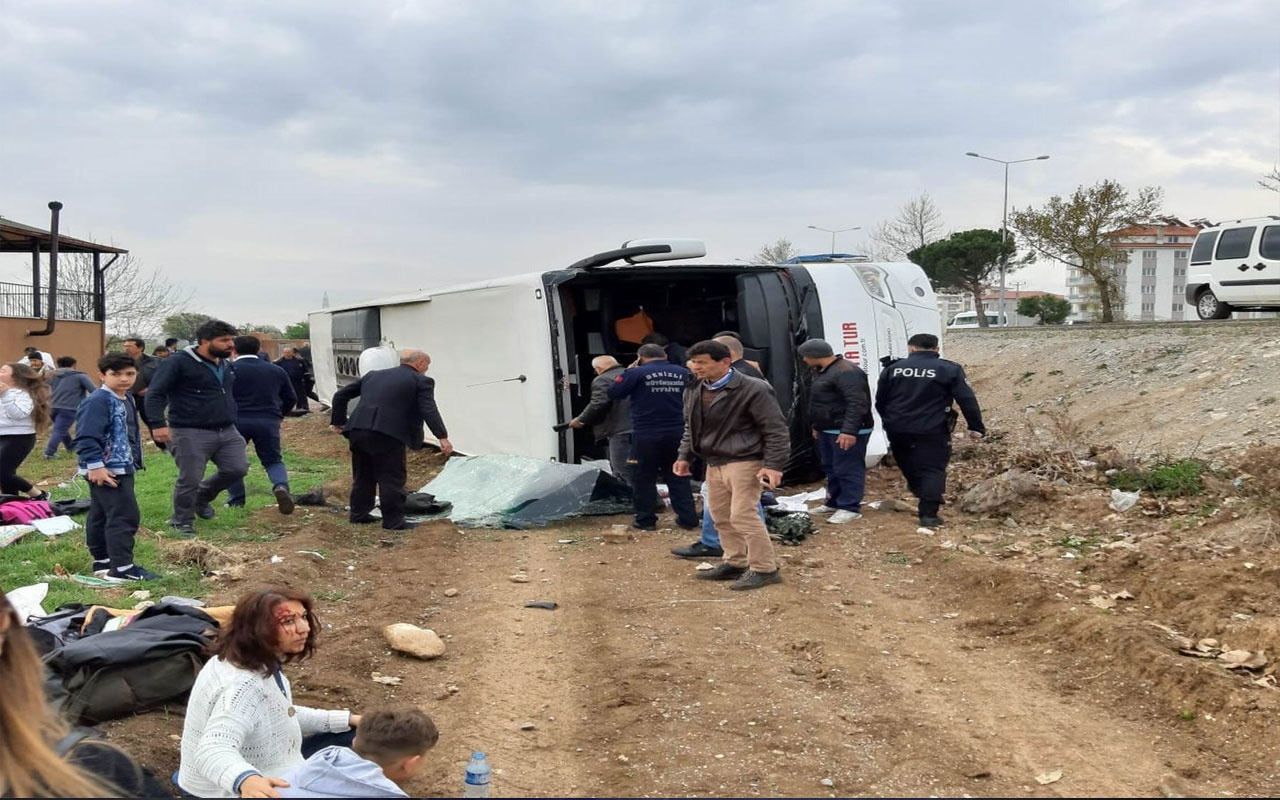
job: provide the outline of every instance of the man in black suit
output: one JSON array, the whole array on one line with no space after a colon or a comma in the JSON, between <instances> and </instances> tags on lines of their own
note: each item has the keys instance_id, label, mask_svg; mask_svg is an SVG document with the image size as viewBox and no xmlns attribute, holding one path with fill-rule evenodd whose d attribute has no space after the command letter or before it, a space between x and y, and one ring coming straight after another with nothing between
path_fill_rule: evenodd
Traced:
<instances>
[{"instance_id":1,"label":"man in black suit","mask_svg":"<svg viewBox=\"0 0 1280 800\"><path fill-rule=\"evenodd\" d=\"M377 521L371 514L375 504L375 486L381 499L382 527L391 530L408 530L415 526L405 521L406 448L420 449L424 442L423 423L438 439L446 458L454 451L434 398L434 380L425 376L432 360L425 352L409 349L400 352L400 367L372 371L335 392L332 403L331 426L348 437L352 460L353 482L350 497L350 521L359 525ZM348 404L356 397L362 398L348 421Z\"/></svg>"}]
</instances>

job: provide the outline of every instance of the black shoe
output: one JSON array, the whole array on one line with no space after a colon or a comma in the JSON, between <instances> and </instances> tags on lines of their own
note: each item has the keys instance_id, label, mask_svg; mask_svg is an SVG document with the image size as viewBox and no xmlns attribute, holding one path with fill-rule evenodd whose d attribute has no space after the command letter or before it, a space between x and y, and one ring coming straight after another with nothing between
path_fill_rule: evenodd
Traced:
<instances>
[{"instance_id":1,"label":"black shoe","mask_svg":"<svg viewBox=\"0 0 1280 800\"><path fill-rule=\"evenodd\" d=\"M295 507L295 503L288 489L285 485L281 484L273 487L273 493L276 498L278 509L282 515L289 515L293 513Z\"/></svg>"},{"instance_id":2,"label":"black shoe","mask_svg":"<svg viewBox=\"0 0 1280 800\"><path fill-rule=\"evenodd\" d=\"M200 518L206 520L213 519L216 513L212 506L208 503L197 504L195 510L195 514Z\"/></svg>"},{"instance_id":3,"label":"black shoe","mask_svg":"<svg viewBox=\"0 0 1280 800\"><path fill-rule=\"evenodd\" d=\"M371 524L381 522L381 520L371 515L365 514L366 515L353 516L349 518L350 523L355 524Z\"/></svg>"},{"instance_id":4,"label":"black shoe","mask_svg":"<svg viewBox=\"0 0 1280 800\"><path fill-rule=\"evenodd\" d=\"M192 523L181 524L170 520L168 524L179 537L186 538L192 538L196 537L197 533Z\"/></svg>"},{"instance_id":5,"label":"black shoe","mask_svg":"<svg viewBox=\"0 0 1280 800\"><path fill-rule=\"evenodd\" d=\"M748 590L760 588L767 585L779 583L782 581L779 570L775 570L772 572L763 573L752 571L748 571L732 584L729 587L730 590Z\"/></svg>"},{"instance_id":6,"label":"black shoe","mask_svg":"<svg viewBox=\"0 0 1280 800\"><path fill-rule=\"evenodd\" d=\"M936 516L923 516L919 518L919 523L921 527L930 528L935 528L943 525L944 523L942 519Z\"/></svg>"},{"instance_id":7,"label":"black shoe","mask_svg":"<svg viewBox=\"0 0 1280 800\"><path fill-rule=\"evenodd\" d=\"M645 526L637 524L633 524L630 526L631 530L647 532L655 532L657 529L656 525Z\"/></svg>"},{"instance_id":8,"label":"black shoe","mask_svg":"<svg viewBox=\"0 0 1280 800\"><path fill-rule=\"evenodd\" d=\"M51 499L48 492L42 490L39 494L30 496L30 499L34 501L43 501L47 502Z\"/></svg>"},{"instance_id":9,"label":"black shoe","mask_svg":"<svg viewBox=\"0 0 1280 800\"><path fill-rule=\"evenodd\" d=\"M737 580L747 572L747 568L743 567L734 567L726 563L722 563L711 570L699 572L696 577L701 580L718 581Z\"/></svg>"},{"instance_id":10,"label":"black shoe","mask_svg":"<svg viewBox=\"0 0 1280 800\"><path fill-rule=\"evenodd\" d=\"M224 504L224 508L245 508L245 502L241 501L228 501Z\"/></svg>"},{"instance_id":11,"label":"black shoe","mask_svg":"<svg viewBox=\"0 0 1280 800\"><path fill-rule=\"evenodd\" d=\"M415 522L403 521L397 525L391 526L383 525L383 528L387 530L402 531L414 530L419 524Z\"/></svg>"},{"instance_id":12,"label":"black shoe","mask_svg":"<svg viewBox=\"0 0 1280 800\"><path fill-rule=\"evenodd\" d=\"M701 521L696 522L698 523L690 524L686 524L677 522L677 526L681 529L687 531L700 530L702 526Z\"/></svg>"},{"instance_id":13,"label":"black shoe","mask_svg":"<svg viewBox=\"0 0 1280 800\"><path fill-rule=\"evenodd\" d=\"M723 556L723 552L722 548L714 547L710 547L704 544L700 540L687 547L673 548L670 552L677 557L689 559L719 558Z\"/></svg>"},{"instance_id":14,"label":"black shoe","mask_svg":"<svg viewBox=\"0 0 1280 800\"><path fill-rule=\"evenodd\" d=\"M128 581L143 581L160 580L163 576L135 564L123 570L110 569L105 576L107 580L117 581L121 582Z\"/></svg>"}]
</instances>

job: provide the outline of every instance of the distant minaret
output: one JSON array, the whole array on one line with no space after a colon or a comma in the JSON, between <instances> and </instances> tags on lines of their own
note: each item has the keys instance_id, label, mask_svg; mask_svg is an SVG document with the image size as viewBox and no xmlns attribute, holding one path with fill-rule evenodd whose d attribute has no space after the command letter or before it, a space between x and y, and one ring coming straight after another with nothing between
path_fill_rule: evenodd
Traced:
<instances>
[{"instance_id":1,"label":"distant minaret","mask_svg":"<svg viewBox=\"0 0 1280 800\"><path fill-rule=\"evenodd\" d=\"M327 292L324 292L322 300L322 308L329 308L330 304L329 297Z\"/></svg>"}]
</instances>

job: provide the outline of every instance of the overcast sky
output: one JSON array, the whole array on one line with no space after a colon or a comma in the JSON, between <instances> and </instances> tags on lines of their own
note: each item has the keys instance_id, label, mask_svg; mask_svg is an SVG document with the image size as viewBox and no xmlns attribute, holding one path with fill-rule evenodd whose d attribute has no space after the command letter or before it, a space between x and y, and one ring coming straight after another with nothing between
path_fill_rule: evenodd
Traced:
<instances>
[{"instance_id":1,"label":"overcast sky","mask_svg":"<svg viewBox=\"0 0 1280 800\"><path fill-rule=\"evenodd\" d=\"M46 227L48 200L62 200L64 233L114 242L194 292L193 309L229 319L286 325L319 306L326 291L334 305L373 296L562 266L635 237L702 237L716 261L750 257L761 245L786 236L802 253L828 252L831 237L806 226L865 229L839 235L837 250L857 252L867 232L911 198L928 191L952 231L1001 224L1003 167L963 156L970 149L1005 160L1050 154L1051 159L1011 167L1010 204L1019 208L1106 178L1165 189L1167 214L1218 219L1280 212L1280 196L1256 185L1280 158L1280 17L1275 0L1002 2L819 0L808 2L585 0L284 0L202 3L167 0L8 0L0 17L0 216ZM1037 266L1024 274L1031 287L1062 291L1061 271ZM10 259L0 278L29 280L29 261Z\"/></svg>"}]
</instances>

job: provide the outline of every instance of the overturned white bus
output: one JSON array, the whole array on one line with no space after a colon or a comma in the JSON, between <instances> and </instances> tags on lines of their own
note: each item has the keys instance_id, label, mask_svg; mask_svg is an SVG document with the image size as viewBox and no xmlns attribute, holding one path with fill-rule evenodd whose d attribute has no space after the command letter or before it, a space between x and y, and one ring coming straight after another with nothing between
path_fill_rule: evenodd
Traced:
<instances>
[{"instance_id":1,"label":"overturned white bus","mask_svg":"<svg viewBox=\"0 0 1280 800\"><path fill-rule=\"evenodd\" d=\"M882 358L906 356L906 340L915 333L941 334L934 293L923 271L916 264L875 262L862 257L804 256L779 265L715 264L687 260L706 255L700 240L636 240L562 268L312 312L309 319L317 391L323 399L358 376L360 353L371 347L419 348L431 353L436 398L457 451L469 454L507 453L574 462L603 455L588 430L553 430L583 409L589 400L593 358L608 353L629 364L638 346L637 320L686 346L725 330L736 331L750 360L760 363L791 423L794 443L791 473L813 463L813 449L804 410L808 384L805 365L795 354L796 345L811 337L825 338L843 356L867 371L874 391ZM884 432L877 430L867 451L871 464L888 450Z\"/></svg>"}]
</instances>

